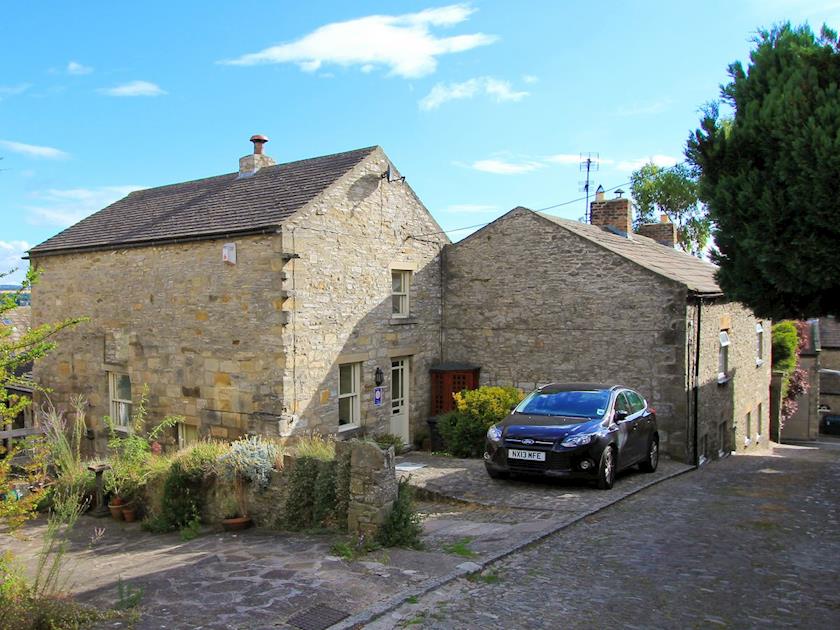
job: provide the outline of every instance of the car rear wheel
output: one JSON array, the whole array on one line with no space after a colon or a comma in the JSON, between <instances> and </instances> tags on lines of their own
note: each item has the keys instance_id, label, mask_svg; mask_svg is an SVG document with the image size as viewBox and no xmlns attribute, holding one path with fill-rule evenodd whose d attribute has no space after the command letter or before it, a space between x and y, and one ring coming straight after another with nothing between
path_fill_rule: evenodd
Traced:
<instances>
[{"instance_id":1,"label":"car rear wheel","mask_svg":"<svg viewBox=\"0 0 840 630\"><path fill-rule=\"evenodd\" d=\"M658 443L658 439L655 437L651 439L646 457L639 465L640 470L647 473L652 473L657 469L659 457Z\"/></svg>"},{"instance_id":2,"label":"car rear wheel","mask_svg":"<svg viewBox=\"0 0 840 630\"><path fill-rule=\"evenodd\" d=\"M600 460L597 484L598 489L607 490L612 488L614 483L616 470L615 451L611 445L604 449Z\"/></svg>"}]
</instances>

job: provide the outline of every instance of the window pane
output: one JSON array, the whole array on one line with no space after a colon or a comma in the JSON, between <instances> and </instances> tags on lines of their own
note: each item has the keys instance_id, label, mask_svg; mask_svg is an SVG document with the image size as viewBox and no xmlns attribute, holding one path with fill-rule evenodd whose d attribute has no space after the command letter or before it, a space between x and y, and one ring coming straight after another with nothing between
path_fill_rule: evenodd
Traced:
<instances>
[{"instance_id":1,"label":"window pane","mask_svg":"<svg viewBox=\"0 0 840 630\"><path fill-rule=\"evenodd\" d=\"M628 399L630 404L631 412L634 414L643 410L644 408L644 401L638 393L634 392L627 392Z\"/></svg>"},{"instance_id":2,"label":"window pane","mask_svg":"<svg viewBox=\"0 0 840 630\"><path fill-rule=\"evenodd\" d=\"M397 295L392 295L392 314L402 314L402 302L403 296Z\"/></svg>"},{"instance_id":3,"label":"window pane","mask_svg":"<svg viewBox=\"0 0 840 630\"><path fill-rule=\"evenodd\" d=\"M123 426L129 426L130 423L131 405L124 403L116 403L118 413L117 424Z\"/></svg>"},{"instance_id":4,"label":"window pane","mask_svg":"<svg viewBox=\"0 0 840 630\"><path fill-rule=\"evenodd\" d=\"M617 398L615 405L615 411L625 411L629 412L630 409L626 399L624 393L620 393Z\"/></svg>"},{"instance_id":5,"label":"window pane","mask_svg":"<svg viewBox=\"0 0 840 630\"><path fill-rule=\"evenodd\" d=\"M124 374L115 375L115 398L122 400L132 400L131 389L131 382L129 376Z\"/></svg>"},{"instance_id":6,"label":"window pane","mask_svg":"<svg viewBox=\"0 0 840 630\"><path fill-rule=\"evenodd\" d=\"M392 399L398 399L402 397L401 376L401 371L398 369L393 369L392 372Z\"/></svg>"},{"instance_id":7,"label":"window pane","mask_svg":"<svg viewBox=\"0 0 840 630\"><path fill-rule=\"evenodd\" d=\"M393 271L392 274L392 293L400 293L404 292L404 273L400 271Z\"/></svg>"},{"instance_id":8,"label":"window pane","mask_svg":"<svg viewBox=\"0 0 840 630\"><path fill-rule=\"evenodd\" d=\"M354 393L353 370L353 364L340 365L340 373L339 394L349 394Z\"/></svg>"},{"instance_id":9,"label":"window pane","mask_svg":"<svg viewBox=\"0 0 840 630\"><path fill-rule=\"evenodd\" d=\"M352 410L353 406L354 397L347 397L345 398L339 399L339 425L353 424Z\"/></svg>"}]
</instances>

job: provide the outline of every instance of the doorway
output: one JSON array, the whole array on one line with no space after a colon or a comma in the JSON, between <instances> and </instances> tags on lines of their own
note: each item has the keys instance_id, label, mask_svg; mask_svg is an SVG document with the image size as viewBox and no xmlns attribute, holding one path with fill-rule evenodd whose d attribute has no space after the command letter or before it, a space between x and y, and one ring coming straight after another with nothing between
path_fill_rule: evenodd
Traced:
<instances>
[{"instance_id":1,"label":"doorway","mask_svg":"<svg viewBox=\"0 0 840 630\"><path fill-rule=\"evenodd\" d=\"M391 406L390 433L400 437L406 445L410 443L409 430L409 406L410 384L410 357L399 357L392 359L391 372Z\"/></svg>"}]
</instances>

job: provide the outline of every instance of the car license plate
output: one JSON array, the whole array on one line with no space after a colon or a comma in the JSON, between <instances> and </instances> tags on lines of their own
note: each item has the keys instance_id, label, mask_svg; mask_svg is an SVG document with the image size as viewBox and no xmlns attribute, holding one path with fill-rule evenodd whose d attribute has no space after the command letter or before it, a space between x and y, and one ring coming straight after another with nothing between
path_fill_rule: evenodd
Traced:
<instances>
[{"instance_id":1,"label":"car license plate","mask_svg":"<svg viewBox=\"0 0 840 630\"><path fill-rule=\"evenodd\" d=\"M545 461L545 452L512 449L508 449L508 458L532 461Z\"/></svg>"}]
</instances>

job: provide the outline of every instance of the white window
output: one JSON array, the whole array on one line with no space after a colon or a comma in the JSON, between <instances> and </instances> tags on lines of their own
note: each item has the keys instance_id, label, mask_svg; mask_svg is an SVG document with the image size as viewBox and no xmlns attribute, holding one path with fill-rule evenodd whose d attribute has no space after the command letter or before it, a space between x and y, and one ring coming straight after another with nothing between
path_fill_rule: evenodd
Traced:
<instances>
[{"instance_id":1,"label":"white window","mask_svg":"<svg viewBox=\"0 0 840 630\"><path fill-rule=\"evenodd\" d=\"M756 351L756 366L760 366L764 364L763 353L764 340L763 337L764 333L763 326L760 321L756 326L756 344L757 342Z\"/></svg>"},{"instance_id":2,"label":"white window","mask_svg":"<svg viewBox=\"0 0 840 630\"><path fill-rule=\"evenodd\" d=\"M752 420L752 416L751 412L747 412L745 419L746 430L745 439L745 446L748 446L751 442L751 438L752 434L751 429Z\"/></svg>"},{"instance_id":3,"label":"white window","mask_svg":"<svg viewBox=\"0 0 840 630\"><path fill-rule=\"evenodd\" d=\"M411 275L411 271L401 270L392 270L392 315L395 317L409 317L409 295Z\"/></svg>"},{"instance_id":4,"label":"white window","mask_svg":"<svg viewBox=\"0 0 840 630\"><path fill-rule=\"evenodd\" d=\"M728 369L728 350L730 343L730 339L728 333L725 331L721 331L719 335L719 354L718 377L718 382L721 383L726 382Z\"/></svg>"},{"instance_id":5,"label":"white window","mask_svg":"<svg viewBox=\"0 0 840 630\"><path fill-rule=\"evenodd\" d=\"M361 363L340 364L339 369L339 430L359 427L360 411L360 383Z\"/></svg>"},{"instance_id":6,"label":"white window","mask_svg":"<svg viewBox=\"0 0 840 630\"><path fill-rule=\"evenodd\" d=\"M132 402L131 380L127 374L122 373L110 372L109 377L110 415L115 427L129 428L131 424Z\"/></svg>"}]
</instances>

